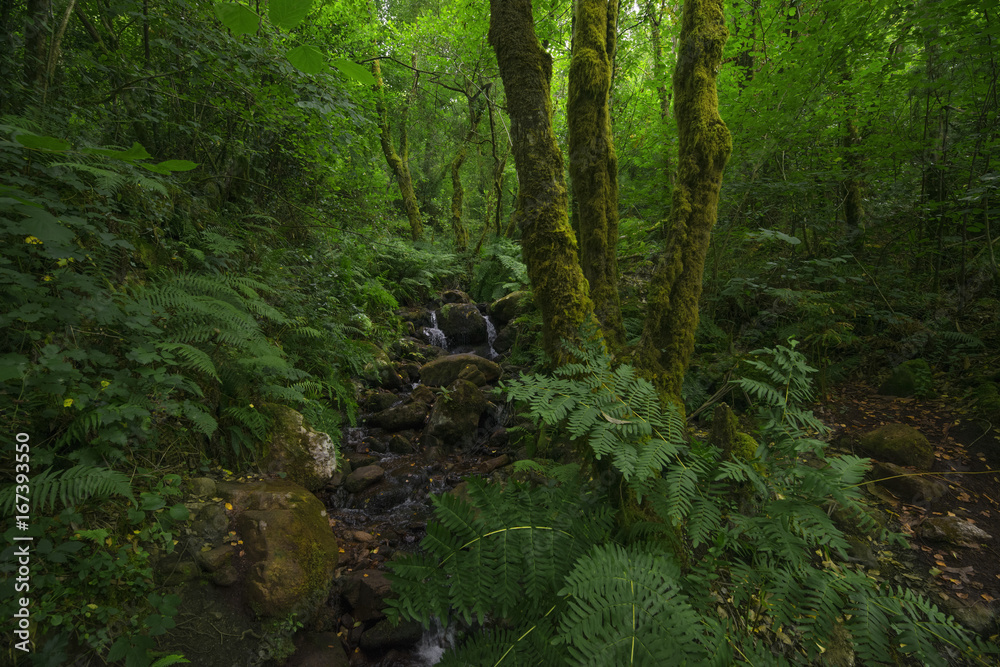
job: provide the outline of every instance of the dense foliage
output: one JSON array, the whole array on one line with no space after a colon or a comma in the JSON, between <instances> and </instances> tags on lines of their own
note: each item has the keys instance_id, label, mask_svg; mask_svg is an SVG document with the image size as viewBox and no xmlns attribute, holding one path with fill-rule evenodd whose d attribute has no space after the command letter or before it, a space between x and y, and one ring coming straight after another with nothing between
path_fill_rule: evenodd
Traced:
<instances>
[{"instance_id":1,"label":"dense foliage","mask_svg":"<svg viewBox=\"0 0 1000 667\"><path fill-rule=\"evenodd\" d=\"M0 424L5 434L30 433L34 536L45 566L35 573L38 661L61 665L70 656L142 666L157 658L155 639L171 627L177 600L155 590L150 563L171 549L187 510L177 503L181 476L219 466L251 470L270 443L278 414L290 407L334 437L357 417L355 384L403 330L395 309L427 301L442 287L461 285L481 302L532 287L523 253L508 98L488 38L487 4L443 0L208 2L185 0L0 0ZM502 488L471 484L472 505L443 496L423 555L401 563L404 616L455 615L490 627L461 649L467 660L504 651L556 660L605 655L642 643L648 657L756 656L811 657L843 626L863 658L893 656L887 636L905 636L906 650L928 663L974 644L933 606L907 592L879 588L842 564L843 528L818 509L834 503L859 521L866 516L855 488L865 466L858 460L826 456L804 405L808 365L821 392L852 373L877 374L909 359L925 358L935 373L918 378L924 391L945 372L957 396L978 396L975 407L998 406L1000 330L996 227L1000 148L996 9L976 0L869 1L745 0L723 4L729 36L718 72L719 112L734 137L705 268L694 361L684 380L687 415L705 414L746 359L742 407L761 405L758 452L732 459L683 435L682 420L625 364L643 331L653 262L664 245L678 170L672 84L683 2L646 0L619 5L607 85L618 193L617 257L624 341L613 362L589 347L554 376L527 375L509 388L533 420L586 444L575 468L521 463L525 480ZM551 60L552 133L569 161L568 104L575 2L534 0L534 31ZM385 142L404 157L424 228L416 242ZM531 311L520 316L515 362L540 362L536 335L547 323ZM14 440L0 450L4 522L14 498ZM10 539L4 550L3 604L14 602ZM622 611L632 605L663 611L630 628ZM600 581L614 572L645 586L641 595ZM569 201L568 217L579 233L581 201ZM798 347L774 347L794 334Z\"/></svg>"}]
</instances>

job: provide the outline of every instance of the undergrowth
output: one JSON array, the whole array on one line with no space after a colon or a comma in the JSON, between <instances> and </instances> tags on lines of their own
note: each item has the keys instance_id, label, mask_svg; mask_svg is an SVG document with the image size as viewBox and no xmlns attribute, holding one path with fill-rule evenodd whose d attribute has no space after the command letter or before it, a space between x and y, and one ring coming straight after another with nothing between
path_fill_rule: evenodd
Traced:
<instances>
[{"instance_id":1,"label":"undergrowth","mask_svg":"<svg viewBox=\"0 0 1000 667\"><path fill-rule=\"evenodd\" d=\"M398 599L390 602L393 616L429 622L432 616L455 620L467 629L464 641L440 664L625 664L648 665L713 664L809 664L833 649L846 633L857 656L868 662L912 661L943 666L960 654L975 661L996 650L970 634L923 596L874 581L861 568L847 564L847 541L830 510L883 539L902 541L901 535L879 534L858 490L868 461L852 456L829 457L815 432L823 427L803 405L810 395L812 370L794 344L755 352L756 379L739 383L758 402L760 447L751 459L724 459L717 448L689 438L675 409L658 405L653 388L626 365L615 368L596 344L572 351L580 362L562 367L549 376L533 375L510 382L504 390L525 416L569 435L594 459L610 462L615 475L596 475L599 465L520 463L520 467L546 473L548 481L538 486L511 480L502 485L470 480L468 501L446 494L434 498L435 520L429 524L422 553L401 558L391 565ZM645 502L647 522L623 522L618 479Z\"/></svg>"}]
</instances>

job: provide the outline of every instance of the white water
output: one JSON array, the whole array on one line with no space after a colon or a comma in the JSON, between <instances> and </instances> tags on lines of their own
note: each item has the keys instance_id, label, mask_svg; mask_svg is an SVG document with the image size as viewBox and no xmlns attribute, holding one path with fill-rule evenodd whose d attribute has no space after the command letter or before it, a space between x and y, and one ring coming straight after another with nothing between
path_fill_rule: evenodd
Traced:
<instances>
[{"instance_id":1,"label":"white water","mask_svg":"<svg viewBox=\"0 0 1000 667\"><path fill-rule=\"evenodd\" d=\"M447 650L455 646L455 632L453 627L443 628L437 618L432 618L431 627L425 631L420 641L414 650L414 654L417 659L421 660L423 665L431 666L435 665L440 661Z\"/></svg>"},{"instance_id":2,"label":"white water","mask_svg":"<svg viewBox=\"0 0 1000 667\"><path fill-rule=\"evenodd\" d=\"M431 310L431 327L424 327L424 334L427 338L429 343L442 348L447 349L447 340L444 332L437 327L437 318L436 311Z\"/></svg>"},{"instance_id":3,"label":"white water","mask_svg":"<svg viewBox=\"0 0 1000 667\"><path fill-rule=\"evenodd\" d=\"M498 354L493 347L497 334L495 327L488 316L484 316L487 328L488 344L488 358L492 360L497 358Z\"/></svg>"}]
</instances>

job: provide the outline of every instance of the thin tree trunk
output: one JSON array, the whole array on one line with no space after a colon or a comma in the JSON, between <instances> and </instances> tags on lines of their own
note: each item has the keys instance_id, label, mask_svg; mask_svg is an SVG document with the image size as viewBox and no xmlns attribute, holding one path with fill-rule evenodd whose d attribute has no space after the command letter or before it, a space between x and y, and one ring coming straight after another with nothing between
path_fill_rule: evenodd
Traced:
<instances>
[{"instance_id":1,"label":"thin tree trunk","mask_svg":"<svg viewBox=\"0 0 1000 667\"><path fill-rule=\"evenodd\" d=\"M719 114L716 77L727 35L722 0L684 0L679 56L673 84L679 143L678 181L674 193L667 242L651 280L645 324L637 359L666 400L682 407L681 392L684 375L694 348L694 335L698 322L698 303L701 292L703 271L712 228L715 224L723 171L732 149L731 134Z\"/></svg>"},{"instance_id":2,"label":"thin tree trunk","mask_svg":"<svg viewBox=\"0 0 1000 667\"><path fill-rule=\"evenodd\" d=\"M375 79L376 109L379 125L381 146L386 160L396 179L409 221L412 240L417 241L422 237L422 220L408 165L408 142L405 109L402 115L400 146L399 154L393 146L391 128L383 98L384 89L379 60L375 59L372 65ZM414 89L416 88L416 74L415 72Z\"/></svg>"},{"instance_id":3,"label":"thin tree trunk","mask_svg":"<svg viewBox=\"0 0 1000 667\"><path fill-rule=\"evenodd\" d=\"M617 24L617 0L577 0L571 63L569 74L569 96L567 117L569 132L570 170L578 217L581 261L596 315L610 344L617 348L625 343L618 289L618 272L616 250L618 238L618 195L617 160L613 142L609 103Z\"/></svg>"},{"instance_id":4,"label":"thin tree trunk","mask_svg":"<svg viewBox=\"0 0 1000 667\"><path fill-rule=\"evenodd\" d=\"M511 124L512 150L519 179L518 190L517 222L522 231L522 249L536 301L542 311L544 351L557 363L567 358L561 341L577 339L580 326L593 315L593 304L588 296L587 285L577 258L576 242L568 220L568 198L563 171L563 159L552 130L550 90L553 58L541 48L534 29L531 0L490 0L491 14L488 39L496 54L500 73L506 91Z\"/></svg>"}]
</instances>

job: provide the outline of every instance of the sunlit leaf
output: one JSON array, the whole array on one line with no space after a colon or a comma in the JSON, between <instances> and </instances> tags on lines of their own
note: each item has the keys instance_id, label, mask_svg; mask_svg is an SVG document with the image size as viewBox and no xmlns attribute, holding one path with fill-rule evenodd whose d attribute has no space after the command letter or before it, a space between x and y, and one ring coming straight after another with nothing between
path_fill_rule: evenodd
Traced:
<instances>
[{"instance_id":1,"label":"sunlit leaf","mask_svg":"<svg viewBox=\"0 0 1000 667\"><path fill-rule=\"evenodd\" d=\"M301 45L291 50L285 55L294 67L307 74L315 74L323 71L327 69L322 52L312 45Z\"/></svg>"},{"instance_id":2,"label":"sunlit leaf","mask_svg":"<svg viewBox=\"0 0 1000 667\"><path fill-rule=\"evenodd\" d=\"M234 3L216 3L214 6L215 12L220 21L236 35L248 34L256 32L259 26L260 17L250 9L242 5Z\"/></svg>"},{"instance_id":3,"label":"sunlit leaf","mask_svg":"<svg viewBox=\"0 0 1000 667\"><path fill-rule=\"evenodd\" d=\"M272 23L283 29L288 30L296 26L303 20L310 10L312 5L312 0L271 0L269 7L269 17Z\"/></svg>"},{"instance_id":4,"label":"sunlit leaf","mask_svg":"<svg viewBox=\"0 0 1000 667\"><path fill-rule=\"evenodd\" d=\"M364 67L352 61L341 58L334 58L331 63L346 76L359 82L368 85L374 85L375 81L374 76Z\"/></svg>"}]
</instances>

